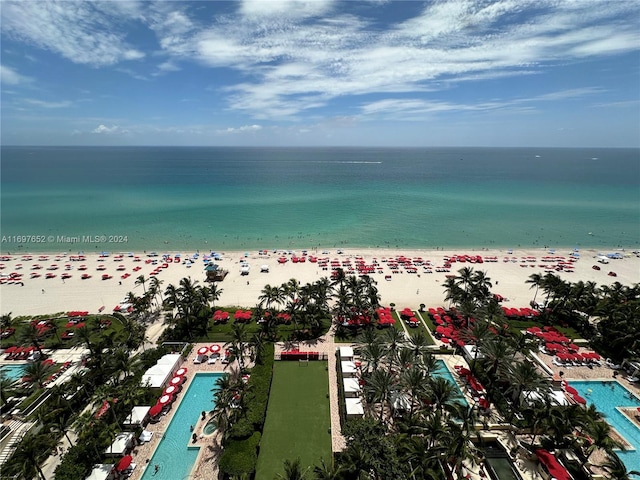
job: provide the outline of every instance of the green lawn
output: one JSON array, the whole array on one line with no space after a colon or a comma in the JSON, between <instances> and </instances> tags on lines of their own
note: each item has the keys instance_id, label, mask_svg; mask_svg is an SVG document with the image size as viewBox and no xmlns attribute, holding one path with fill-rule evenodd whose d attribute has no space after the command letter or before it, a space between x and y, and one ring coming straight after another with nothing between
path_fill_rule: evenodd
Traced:
<instances>
[{"instance_id":1,"label":"green lawn","mask_svg":"<svg viewBox=\"0 0 640 480\"><path fill-rule=\"evenodd\" d=\"M286 459L293 460L300 458L302 466L306 467L319 464L322 457L329 463L331 455L330 412L328 394L328 381L327 362L319 361L308 362L307 366L301 366L298 362L288 361L275 362L266 420L262 437L255 480L273 480L276 475L284 472L282 462Z\"/></svg>"}]
</instances>

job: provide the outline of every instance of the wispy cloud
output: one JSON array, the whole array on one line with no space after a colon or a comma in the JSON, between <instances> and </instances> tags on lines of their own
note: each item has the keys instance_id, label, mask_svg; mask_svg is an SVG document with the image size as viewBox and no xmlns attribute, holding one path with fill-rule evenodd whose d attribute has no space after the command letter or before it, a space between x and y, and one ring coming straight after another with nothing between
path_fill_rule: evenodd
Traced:
<instances>
[{"instance_id":1,"label":"wispy cloud","mask_svg":"<svg viewBox=\"0 0 640 480\"><path fill-rule=\"evenodd\" d=\"M1 16L3 33L43 49L52 51L75 63L86 64L97 66L113 65L122 61L142 59L145 54L127 42L125 31L117 27L120 22L126 22L129 17L139 15L138 2L88 2L78 1L70 2L49 0L45 2L30 2L6 1L2 3Z\"/></svg>"},{"instance_id":2,"label":"wispy cloud","mask_svg":"<svg viewBox=\"0 0 640 480\"><path fill-rule=\"evenodd\" d=\"M0 83L7 85L16 85L33 82L31 78L20 74L13 69L4 65L0 65Z\"/></svg>"},{"instance_id":3,"label":"wispy cloud","mask_svg":"<svg viewBox=\"0 0 640 480\"><path fill-rule=\"evenodd\" d=\"M48 109L67 108L73 104L69 101L59 101L53 102L49 101L45 101L37 99L26 98L22 101L32 106Z\"/></svg>"}]
</instances>

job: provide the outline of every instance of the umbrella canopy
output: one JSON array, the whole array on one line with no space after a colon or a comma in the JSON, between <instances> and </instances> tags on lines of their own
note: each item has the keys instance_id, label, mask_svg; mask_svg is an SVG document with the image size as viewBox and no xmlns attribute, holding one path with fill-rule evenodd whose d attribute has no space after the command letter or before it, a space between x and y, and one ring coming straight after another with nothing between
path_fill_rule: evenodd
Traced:
<instances>
[{"instance_id":1,"label":"umbrella canopy","mask_svg":"<svg viewBox=\"0 0 640 480\"><path fill-rule=\"evenodd\" d=\"M568 385L565 387L565 391L570 394L576 396L574 395L578 395L578 391L574 388Z\"/></svg>"},{"instance_id":2,"label":"umbrella canopy","mask_svg":"<svg viewBox=\"0 0 640 480\"><path fill-rule=\"evenodd\" d=\"M221 349L220 345L216 344L214 344L210 346L209 349L212 353L218 353Z\"/></svg>"},{"instance_id":3,"label":"umbrella canopy","mask_svg":"<svg viewBox=\"0 0 640 480\"><path fill-rule=\"evenodd\" d=\"M186 374L188 369L183 367L176 371L175 376L182 376Z\"/></svg>"},{"instance_id":4,"label":"umbrella canopy","mask_svg":"<svg viewBox=\"0 0 640 480\"><path fill-rule=\"evenodd\" d=\"M165 389L164 392L165 395L172 395L176 393L178 389L177 388L175 385L171 385Z\"/></svg>"},{"instance_id":5,"label":"umbrella canopy","mask_svg":"<svg viewBox=\"0 0 640 480\"><path fill-rule=\"evenodd\" d=\"M5 349L5 353L12 353L16 351L18 347L14 346L11 346Z\"/></svg>"},{"instance_id":6,"label":"umbrella canopy","mask_svg":"<svg viewBox=\"0 0 640 480\"><path fill-rule=\"evenodd\" d=\"M179 385L184 381L184 377L178 376L174 377L173 377L170 382L170 385L178 386Z\"/></svg>"},{"instance_id":7,"label":"umbrella canopy","mask_svg":"<svg viewBox=\"0 0 640 480\"><path fill-rule=\"evenodd\" d=\"M158 404L157 404L153 406L152 406L149 411L149 415L153 417L161 413L162 409L162 405Z\"/></svg>"},{"instance_id":8,"label":"umbrella canopy","mask_svg":"<svg viewBox=\"0 0 640 480\"><path fill-rule=\"evenodd\" d=\"M116 466L116 471L120 472L128 468L132 462L133 459L131 455L127 455L123 457L122 458Z\"/></svg>"},{"instance_id":9,"label":"umbrella canopy","mask_svg":"<svg viewBox=\"0 0 640 480\"><path fill-rule=\"evenodd\" d=\"M208 348L206 347L202 347L197 351L198 355L203 355L207 354L208 350Z\"/></svg>"},{"instance_id":10,"label":"umbrella canopy","mask_svg":"<svg viewBox=\"0 0 640 480\"><path fill-rule=\"evenodd\" d=\"M158 404L163 405L165 405L169 403L173 400L173 397L174 396L165 394L166 395L161 396L159 400L158 399Z\"/></svg>"}]
</instances>

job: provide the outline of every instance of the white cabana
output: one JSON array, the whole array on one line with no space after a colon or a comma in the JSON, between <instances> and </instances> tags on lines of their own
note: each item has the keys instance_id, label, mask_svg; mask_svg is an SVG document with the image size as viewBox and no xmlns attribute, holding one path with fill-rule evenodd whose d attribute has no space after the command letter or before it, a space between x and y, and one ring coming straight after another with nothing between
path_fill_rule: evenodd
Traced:
<instances>
[{"instance_id":1,"label":"white cabana","mask_svg":"<svg viewBox=\"0 0 640 480\"><path fill-rule=\"evenodd\" d=\"M341 360L344 361L352 361L354 357L354 352L352 347L346 346L342 346L344 347L339 347L339 351Z\"/></svg>"},{"instance_id":2,"label":"white cabana","mask_svg":"<svg viewBox=\"0 0 640 480\"><path fill-rule=\"evenodd\" d=\"M85 480L109 480L114 478L112 474L114 468L114 464L95 464L93 468L89 475Z\"/></svg>"},{"instance_id":3,"label":"white cabana","mask_svg":"<svg viewBox=\"0 0 640 480\"><path fill-rule=\"evenodd\" d=\"M570 405L570 403L563 392L558 390L549 390L547 393L547 397L550 399L552 404L559 405ZM522 394L524 399L530 404L534 402L543 400L544 392L534 391L524 391Z\"/></svg>"},{"instance_id":4,"label":"white cabana","mask_svg":"<svg viewBox=\"0 0 640 480\"><path fill-rule=\"evenodd\" d=\"M151 406L135 406L132 410L131 414L125 419L123 425L136 427L144 423L147 418Z\"/></svg>"},{"instance_id":5,"label":"white cabana","mask_svg":"<svg viewBox=\"0 0 640 480\"><path fill-rule=\"evenodd\" d=\"M357 369L355 363L351 361L342 361L341 364L341 368L343 377L348 378L355 377L357 373Z\"/></svg>"},{"instance_id":6,"label":"white cabana","mask_svg":"<svg viewBox=\"0 0 640 480\"><path fill-rule=\"evenodd\" d=\"M345 397L357 397L360 391L360 386L357 378L344 378L343 382Z\"/></svg>"},{"instance_id":7,"label":"white cabana","mask_svg":"<svg viewBox=\"0 0 640 480\"><path fill-rule=\"evenodd\" d=\"M163 387L170 377L177 369L181 361L181 354L167 354L160 358L155 365L146 371L142 378L141 384L144 386L148 386L152 388L159 388Z\"/></svg>"},{"instance_id":8,"label":"white cabana","mask_svg":"<svg viewBox=\"0 0 640 480\"><path fill-rule=\"evenodd\" d=\"M346 413L348 418L362 417L364 414L364 410L362 402L360 398L345 398Z\"/></svg>"},{"instance_id":9,"label":"white cabana","mask_svg":"<svg viewBox=\"0 0 640 480\"><path fill-rule=\"evenodd\" d=\"M113 443L104 451L105 455L117 456L124 455L128 449L132 447L134 438L134 433L130 432L120 432L116 437Z\"/></svg>"},{"instance_id":10,"label":"white cabana","mask_svg":"<svg viewBox=\"0 0 640 480\"><path fill-rule=\"evenodd\" d=\"M482 353L481 354L475 345L464 345L463 348L464 356L465 356L467 360L471 360L482 359L485 357Z\"/></svg>"}]
</instances>

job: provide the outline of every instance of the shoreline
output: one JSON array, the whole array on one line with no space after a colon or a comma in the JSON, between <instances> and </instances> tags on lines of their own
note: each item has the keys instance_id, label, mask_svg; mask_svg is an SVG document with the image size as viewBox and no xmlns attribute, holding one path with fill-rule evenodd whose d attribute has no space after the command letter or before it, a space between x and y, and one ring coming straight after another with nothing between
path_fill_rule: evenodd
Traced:
<instances>
[{"instance_id":1,"label":"shoreline","mask_svg":"<svg viewBox=\"0 0 640 480\"><path fill-rule=\"evenodd\" d=\"M506 298L504 305L512 307L528 306L536 291L525 281L533 274L551 272L570 282L593 281L599 286L619 282L625 285L640 283L640 257L628 251L611 249L526 248L516 249L461 249L357 248L345 247L337 249L309 249L304 262L294 262L292 253L282 254L285 250L263 252L231 250L220 252L222 259L213 261L229 272L225 279L217 283L222 293L216 305L220 306L254 308L265 285L279 286L294 277L303 285L331 275L332 264L341 266L348 275L358 275L357 262L371 268L369 275L376 281L383 306L394 302L399 308L409 307L417 309L422 302L429 307L444 306L444 283L447 275L455 275L463 266L484 271L493 283L492 291ZM162 268L162 256L170 252L158 251L158 257L148 257L144 251L130 254L113 252L103 259L96 253L87 254L84 261L70 261L70 253L20 252L0 255L11 259L0 260L0 274L5 282L0 285L1 315L11 312L13 316L48 314L73 310L109 313L123 301L129 291L141 296L144 286L135 283L140 274L147 279L157 275L163 293L169 284L177 285L182 278L190 277L201 285L205 283L203 251L190 266L183 262L194 253L171 252L172 261ZM438 271L444 264L444 257L465 256L483 256L483 263L453 262L447 271ZM601 253L620 253L623 258L609 260L608 264L597 263L596 254ZM250 265L249 275L241 275L241 261ZM20 281L9 283L8 276L13 273L21 274ZM327 258L327 266L311 261L311 257ZM409 259L411 268L396 261L402 257ZM84 272L92 278L80 279ZM261 272L262 266L268 267L268 273ZM281 256L288 260L284 263L278 261ZM608 272L616 272L616 277L608 276ZM102 281L102 274L112 277ZM71 275L62 281L61 274ZM174 262L176 255L181 259L180 263ZM46 273L55 276L47 280ZM296 250L299 257L303 250Z\"/></svg>"}]
</instances>

